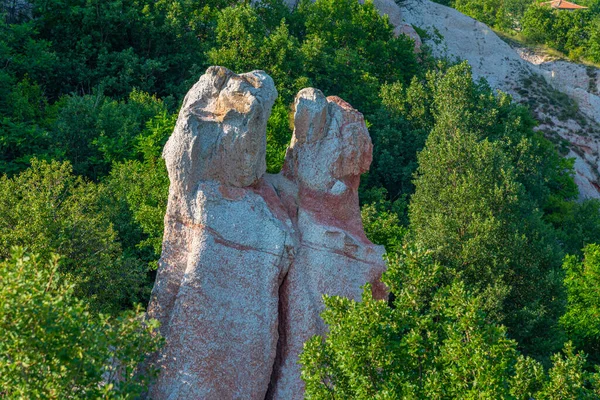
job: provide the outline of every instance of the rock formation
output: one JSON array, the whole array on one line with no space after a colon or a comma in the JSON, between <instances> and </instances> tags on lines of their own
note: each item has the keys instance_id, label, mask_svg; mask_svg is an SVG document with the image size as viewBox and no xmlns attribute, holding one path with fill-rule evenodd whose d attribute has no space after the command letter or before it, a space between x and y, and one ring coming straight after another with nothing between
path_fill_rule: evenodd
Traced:
<instances>
[{"instance_id":1,"label":"rock formation","mask_svg":"<svg viewBox=\"0 0 600 400\"><path fill-rule=\"evenodd\" d=\"M372 146L362 115L338 97L325 98L317 89L305 89L298 94L295 104L295 130L282 173L275 175L265 174L266 123L277 94L272 79L260 70L238 76L222 67L210 67L186 96L174 131L163 152L171 182L160 266L149 309L149 315L159 320L167 343L155 360L161 372L149 395L154 399L301 399L304 393L297 360L303 344L311 335L326 333L320 316L323 294L342 295L360 300L361 285L371 282L375 297L384 298L386 293L380 281L384 266L382 248L369 242L362 228L357 192L360 176L370 166Z\"/></svg>"},{"instance_id":2,"label":"rock formation","mask_svg":"<svg viewBox=\"0 0 600 400\"><path fill-rule=\"evenodd\" d=\"M319 315L323 309L321 299L323 294L338 295L360 300L361 286L368 282L372 282L375 298L385 298L385 289L379 279L384 269L381 248L370 243L364 234L358 201L359 175L367 171L371 162L372 146L362 115L338 97L325 98L319 90L305 88L297 95L295 103L295 129L281 175L270 177L294 223L299 239L294 260L280 288L280 340L278 357L268 398L284 400L302 399L303 389L298 358L304 342L314 335L326 333L326 328Z\"/></svg>"}]
</instances>

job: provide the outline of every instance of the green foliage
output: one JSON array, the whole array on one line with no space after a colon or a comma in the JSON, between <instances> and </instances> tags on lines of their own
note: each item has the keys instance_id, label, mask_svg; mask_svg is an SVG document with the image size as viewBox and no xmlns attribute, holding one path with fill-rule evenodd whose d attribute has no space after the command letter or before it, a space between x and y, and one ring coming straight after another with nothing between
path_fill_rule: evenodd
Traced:
<instances>
[{"instance_id":1,"label":"green foliage","mask_svg":"<svg viewBox=\"0 0 600 400\"><path fill-rule=\"evenodd\" d=\"M272 173L277 173L281 170L285 158L286 150L290 142L292 136L291 121L293 117L290 110L279 100L274 105L267 126L267 143L266 154L267 172Z\"/></svg>"},{"instance_id":2,"label":"green foliage","mask_svg":"<svg viewBox=\"0 0 600 400\"><path fill-rule=\"evenodd\" d=\"M216 29L218 45L209 52L210 63L226 66L235 71L262 69L269 73L274 79L284 104L289 104L297 91L308 84L317 87L327 94L339 95L366 114L374 112L379 104L378 95L380 85L386 81L406 80L416 73L418 69L410 40L404 36L394 37L392 28L387 19L380 17L372 3L360 4L354 0L319 0L314 3L308 1L302 2L294 14L279 6L279 2L260 3L257 8L245 4L221 11Z\"/></svg>"},{"instance_id":3,"label":"green foliage","mask_svg":"<svg viewBox=\"0 0 600 400\"><path fill-rule=\"evenodd\" d=\"M505 328L491 322L483 311L484 300L469 291L461 281L454 281L444 285L443 267L435 262L430 253L405 248L398 257L392 257L388 262L388 270L384 279L395 297L393 307L387 302L372 299L368 285L360 302L338 297L324 296L326 308L322 316L330 328L326 338L314 337L308 341L300 358L307 399L398 399L405 398L428 399L527 399L596 398L600 392L591 385L598 377L583 370L583 356L574 353L571 347L567 345L564 356L556 355L548 375L544 373L542 365L530 358L520 355L515 341L507 338Z\"/></svg>"},{"instance_id":4,"label":"green foliage","mask_svg":"<svg viewBox=\"0 0 600 400\"><path fill-rule=\"evenodd\" d=\"M531 130L531 126L521 118L520 110L511 105L504 96L495 97L486 89L473 84L468 67L459 65L432 80L432 113L435 123L424 150L419 154L419 166L415 180L416 191L410 205L411 239L421 247L431 249L436 260L445 265L445 280L460 279L470 288L484 294L486 310L498 321L507 325L511 336L525 349L538 355L546 354L560 344L555 327L562 306L560 268L561 253L551 228L543 222L539 207L546 200L549 189L539 182L536 171L553 168L544 165L543 147L536 147L537 138Z\"/></svg>"},{"instance_id":5,"label":"green foliage","mask_svg":"<svg viewBox=\"0 0 600 400\"><path fill-rule=\"evenodd\" d=\"M44 128L44 121L47 105L47 100L44 94L44 89L37 81L49 81L54 78L51 70L57 61L56 57L49 48L50 44L46 41L34 39L35 31L31 23L7 25L3 19L0 22L0 63L3 67L0 71L0 173L15 173L26 167L29 163L30 156L36 155L41 158L48 158L54 155L54 151L50 149L51 139L49 134Z\"/></svg>"},{"instance_id":6,"label":"green foliage","mask_svg":"<svg viewBox=\"0 0 600 400\"><path fill-rule=\"evenodd\" d=\"M363 187L373 188L384 187L391 199L397 199L404 195L409 195L414 192L413 175L417 167L417 153L424 147L429 131L416 126L407 121L405 115L387 104L388 96L398 96L395 91L392 95L386 91L388 87L383 85L381 96L384 104L373 117L373 123L369 130L374 145L373 154L373 161L367 176L363 178L365 182Z\"/></svg>"},{"instance_id":7,"label":"green foliage","mask_svg":"<svg viewBox=\"0 0 600 400\"><path fill-rule=\"evenodd\" d=\"M587 373L584 369L586 361L586 357L580 353L575 354L571 343L569 341L565 346L564 355L556 354L552 357L553 365L549 372L549 380L545 385L539 396L542 399L556 400L569 399L575 400L584 399L597 399L600 395L599 377L597 373L593 374Z\"/></svg>"},{"instance_id":8,"label":"green foliage","mask_svg":"<svg viewBox=\"0 0 600 400\"><path fill-rule=\"evenodd\" d=\"M531 0L478 0L454 0L451 5L461 12L489 25L500 29L507 30L516 27L518 23L515 17L522 14L524 7L531 3Z\"/></svg>"},{"instance_id":9,"label":"green foliage","mask_svg":"<svg viewBox=\"0 0 600 400\"><path fill-rule=\"evenodd\" d=\"M156 269L162 246L162 239L164 227L164 217L167 203L169 183L165 164L162 159L155 158L142 162L134 160L114 165L110 175L106 181L108 192L108 209L111 213L111 219L118 230L126 252L149 264L150 269Z\"/></svg>"},{"instance_id":10,"label":"green foliage","mask_svg":"<svg viewBox=\"0 0 600 400\"><path fill-rule=\"evenodd\" d=\"M304 68L300 52L298 38L291 34L287 23L291 18L290 12L285 6L282 10L278 2L267 3L262 1L257 8L247 4L225 9L220 13L216 30L216 40L217 46L209 51L209 59L212 64L225 66L236 72L249 71L256 69L265 70L273 78L282 100L282 105L290 104L297 91L305 86L307 78L302 75Z\"/></svg>"},{"instance_id":11,"label":"green foliage","mask_svg":"<svg viewBox=\"0 0 600 400\"><path fill-rule=\"evenodd\" d=\"M600 298L599 294L600 288L600 245L591 244L585 247L583 262L574 256L567 256L563 265L566 273L565 284L567 292L567 311L561 319L561 323L565 330L569 339L579 348L587 352L592 363L600 363Z\"/></svg>"},{"instance_id":12,"label":"green foliage","mask_svg":"<svg viewBox=\"0 0 600 400\"><path fill-rule=\"evenodd\" d=\"M304 61L308 75L314 85L326 93L340 96L365 114L369 118L377 109L380 84L397 81L406 82L418 71L412 41L403 35L395 37L388 19L380 17L372 2L366 2L363 6L352 0L321 0L316 2L304 1L299 5L298 13L305 18L306 35L301 50L305 57Z\"/></svg>"},{"instance_id":13,"label":"green foliage","mask_svg":"<svg viewBox=\"0 0 600 400\"><path fill-rule=\"evenodd\" d=\"M145 360L148 354L158 349L162 339L155 333L158 323L154 320L145 321L139 309L128 311L116 318L91 313L85 303L75 297L74 287L65 282L65 277L59 273L59 257L50 255L50 262L43 262L41 257L25 255L23 249L15 248L7 259L0 263L0 330L2 337L0 344L0 397L8 399L86 399L90 398L127 399L137 398L145 389L156 371L139 372L138 365Z\"/></svg>"},{"instance_id":14,"label":"green foliage","mask_svg":"<svg viewBox=\"0 0 600 400\"><path fill-rule=\"evenodd\" d=\"M56 145L63 150L63 157L71 162L75 173L95 179L107 175L112 163L137 158L138 152L138 143L144 135L153 135L152 125L145 131L145 126L148 121L154 124L160 123L159 118L166 119L170 122L164 103L153 96L135 90L130 93L128 101L114 101L100 93L92 95L65 97L54 105L57 115L50 128Z\"/></svg>"},{"instance_id":15,"label":"green foliage","mask_svg":"<svg viewBox=\"0 0 600 400\"><path fill-rule=\"evenodd\" d=\"M49 162L33 160L31 168L12 178L0 177L0 258L9 257L8 249L15 245L22 246L46 259L53 253L62 254L64 258L59 268L67 280L75 285L75 295L88 299L94 308L109 311L117 311L147 298L149 289L146 274L147 267L137 259L125 256L109 218L102 205L104 187L86 181L73 175L69 163Z\"/></svg>"},{"instance_id":16,"label":"green foliage","mask_svg":"<svg viewBox=\"0 0 600 400\"><path fill-rule=\"evenodd\" d=\"M220 0L199 3L191 0L165 1L129 0L90 1L78 0L32 0L34 18L32 24L35 30L34 39L45 40L60 62L53 64L54 80L45 83L51 100L69 93L90 94L95 87L101 86L107 95L119 98L127 96L133 88L165 96L171 94L183 95L191 79L206 66L203 53L211 41L211 34L216 8L226 6L229 2Z\"/></svg>"},{"instance_id":17,"label":"green foliage","mask_svg":"<svg viewBox=\"0 0 600 400\"><path fill-rule=\"evenodd\" d=\"M556 227L558 237L561 242L566 253L579 256L582 255L582 250L586 245L594 243L600 243L600 201L591 199L580 202L569 202L561 201L557 203L553 203L545 218Z\"/></svg>"},{"instance_id":18,"label":"green foliage","mask_svg":"<svg viewBox=\"0 0 600 400\"><path fill-rule=\"evenodd\" d=\"M566 54L571 58L576 60L583 56L590 58L593 61L600 61L596 54L592 52L587 52L587 47L593 43L592 39L596 36L592 33L599 30L596 20L594 22L594 14L587 10L579 10L575 12L566 12L536 5L528 8L523 17L521 22L523 35L533 42L545 44Z\"/></svg>"},{"instance_id":19,"label":"green foliage","mask_svg":"<svg viewBox=\"0 0 600 400\"><path fill-rule=\"evenodd\" d=\"M143 161L131 160L113 164L110 174L103 181L107 188L104 199L106 209L123 245L125 253L135 257L147 264L151 270L156 269L158 259L161 253L164 218L168 197L169 181L165 164L161 158L162 150L175 125L177 115L169 115L166 111L157 115L150 120L141 134L137 136L135 148Z\"/></svg>"},{"instance_id":20,"label":"green foliage","mask_svg":"<svg viewBox=\"0 0 600 400\"><path fill-rule=\"evenodd\" d=\"M373 243L385 246L387 252L391 252L396 250L402 243L406 230L407 221L405 220L406 212L406 196L393 202L387 200L387 191L383 188L367 190L362 197L364 204L361 208L361 213L364 229L367 236Z\"/></svg>"},{"instance_id":21,"label":"green foliage","mask_svg":"<svg viewBox=\"0 0 600 400\"><path fill-rule=\"evenodd\" d=\"M545 43L548 36L552 34L551 30L553 27L553 20L554 14L551 8L547 7L529 7L525 13L522 20L523 28L523 34L531 40L540 43Z\"/></svg>"},{"instance_id":22,"label":"green foliage","mask_svg":"<svg viewBox=\"0 0 600 400\"><path fill-rule=\"evenodd\" d=\"M70 160L76 173L96 179L107 174L112 162L132 158L134 149L130 146L149 118L162 113L165 106L147 93L160 95L172 108L174 99L181 99L191 84L207 65L205 52L213 43L217 9L228 5L227 0L215 0L201 4L191 0L172 1L120 0L101 1L65 0L32 0L33 18L29 22L9 24L0 20L0 146L0 173L14 174L26 168L31 158Z\"/></svg>"},{"instance_id":23,"label":"green foliage","mask_svg":"<svg viewBox=\"0 0 600 400\"><path fill-rule=\"evenodd\" d=\"M534 2L533 0L445 0L436 2L455 8L461 12L490 26L498 29L506 31L519 28L523 16L531 7Z\"/></svg>"}]
</instances>

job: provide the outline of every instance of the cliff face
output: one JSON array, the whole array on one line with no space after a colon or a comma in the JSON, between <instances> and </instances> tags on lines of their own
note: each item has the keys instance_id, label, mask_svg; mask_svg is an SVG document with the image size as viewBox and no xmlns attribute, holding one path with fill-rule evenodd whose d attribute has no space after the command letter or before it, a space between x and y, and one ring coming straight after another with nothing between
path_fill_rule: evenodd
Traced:
<instances>
[{"instance_id":1,"label":"cliff face","mask_svg":"<svg viewBox=\"0 0 600 400\"><path fill-rule=\"evenodd\" d=\"M362 115L338 97L325 98L317 89L304 89L298 94L295 104L295 130L282 173L278 175L265 174L266 123L277 94L272 79L261 70L238 76L222 67L210 67L186 96L174 131L163 152L171 182L160 266L149 309L149 315L161 321L166 343L156 361L162 371L150 394L152 399L301 399L304 393L297 360L304 342L312 335L326 333L320 317L323 294L340 295L359 300L364 283L371 282L376 297L385 299L386 293L379 279L385 268L382 247L373 245L364 235L358 202L359 175L367 171L371 161L372 145Z\"/></svg>"}]
</instances>

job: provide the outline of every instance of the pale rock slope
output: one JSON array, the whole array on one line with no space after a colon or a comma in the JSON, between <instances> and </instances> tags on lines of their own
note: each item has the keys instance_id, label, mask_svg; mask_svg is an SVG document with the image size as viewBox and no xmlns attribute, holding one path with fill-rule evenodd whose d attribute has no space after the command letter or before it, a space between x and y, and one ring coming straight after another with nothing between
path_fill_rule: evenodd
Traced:
<instances>
[{"instance_id":1,"label":"pale rock slope","mask_svg":"<svg viewBox=\"0 0 600 400\"><path fill-rule=\"evenodd\" d=\"M326 328L321 318L323 294L338 295L360 300L363 285L370 282L375 297L381 299L388 296L380 278L384 270L383 247L372 244L365 236L360 216L358 189L360 175L368 170L372 155L372 144L362 115L338 97L325 98L317 89L303 89L295 100L295 130L282 173L275 175L265 174L266 124L277 93L271 78L261 71L238 75L222 67L210 67L186 96L174 131L163 152L171 182L165 224L162 256L148 311L149 316L159 320L166 344L154 360L161 373L149 394L151 399L272 399L291 400L303 398L303 386L297 361L304 342L313 335L325 333Z\"/></svg>"},{"instance_id":2,"label":"pale rock slope","mask_svg":"<svg viewBox=\"0 0 600 400\"><path fill-rule=\"evenodd\" d=\"M566 112L555 106L563 99L557 99L543 103L536 107L536 114L541 123L539 129L543 130L550 137L558 137L562 143L567 156L575 159L576 180L583 198L597 198L600 191L600 160L599 156L600 146L600 71L596 68L561 60L556 60L544 55L536 54L530 50L516 48L518 52L524 60L530 62L545 79L557 92L566 94L573 102L578 111Z\"/></svg>"},{"instance_id":3,"label":"pale rock slope","mask_svg":"<svg viewBox=\"0 0 600 400\"><path fill-rule=\"evenodd\" d=\"M430 37L426 42L435 57L462 60L467 60L472 67L474 79L485 78L491 86L509 92L513 91L518 85L515 78L530 73L529 67L509 45L503 41L487 26L451 8L426 0L407 0L402 2L401 14L405 23L424 29Z\"/></svg>"}]
</instances>

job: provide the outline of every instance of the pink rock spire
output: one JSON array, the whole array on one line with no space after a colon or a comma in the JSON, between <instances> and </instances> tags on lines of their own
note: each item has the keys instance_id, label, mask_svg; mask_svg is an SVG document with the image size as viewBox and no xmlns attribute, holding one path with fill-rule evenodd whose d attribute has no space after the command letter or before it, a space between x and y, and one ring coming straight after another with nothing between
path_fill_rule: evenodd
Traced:
<instances>
[{"instance_id":1,"label":"pink rock spire","mask_svg":"<svg viewBox=\"0 0 600 400\"><path fill-rule=\"evenodd\" d=\"M312 335L326 333L326 327L320 317L323 294L340 295L359 300L364 283L371 282L376 297L385 298L387 292L379 280L384 269L383 248L370 243L364 234L358 201L359 175L367 171L372 158L372 145L362 115L338 97L325 98L317 89L303 89L295 100L295 130L282 172L277 175L265 174L266 124L277 93L270 77L260 70L237 76L223 67L210 67L186 96L174 131L163 152L171 182L160 265L148 312L149 316L159 319L167 343L155 359L162 372L149 394L152 399L299 399L303 397L303 385L297 360L303 344Z\"/></svg>"}]
</instances>

